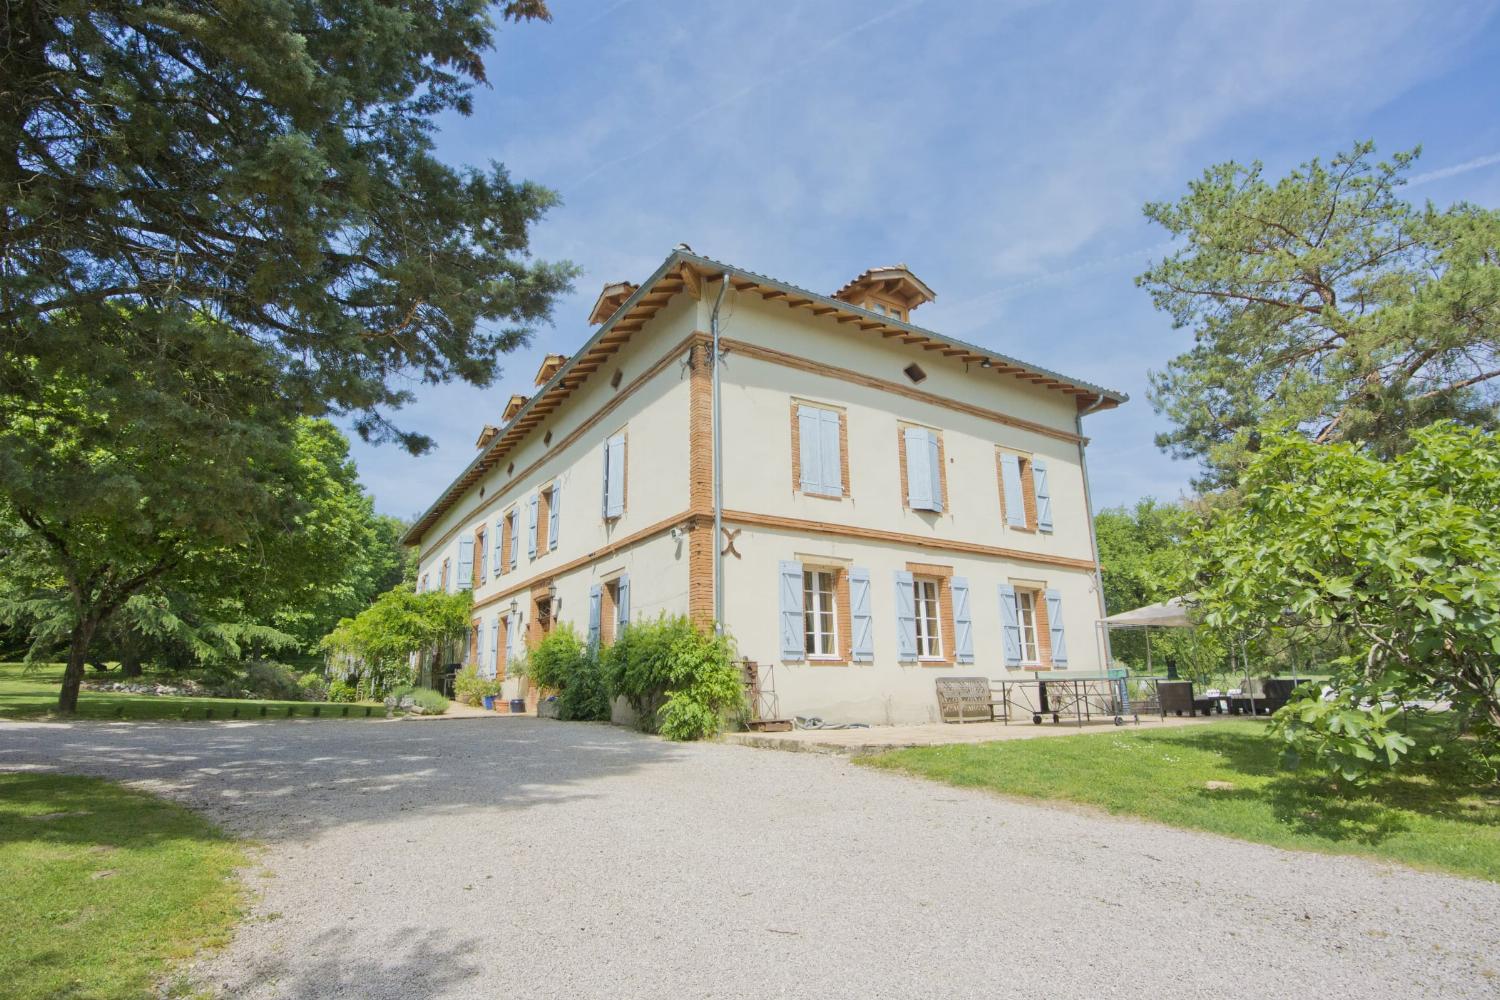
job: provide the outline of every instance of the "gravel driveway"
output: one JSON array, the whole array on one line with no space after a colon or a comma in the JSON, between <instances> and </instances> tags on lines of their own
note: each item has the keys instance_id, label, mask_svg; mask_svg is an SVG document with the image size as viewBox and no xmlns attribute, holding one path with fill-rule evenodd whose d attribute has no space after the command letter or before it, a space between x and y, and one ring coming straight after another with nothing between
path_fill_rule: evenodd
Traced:
<instances>
[{"instance_id":1,"label":"gravel driveway","mask_svg":"<svg viewBox=\"0 0 1500 1000\"><path fill-rule=\"evenodd\" d=\"M1292 853L1134 822L1023 803L859 768L840 758L714 745L674 746L615 728L514 718L433 722L0 725L0 768L44 766L130 779L200 809L266 846L249 879L258 901L232 945L200 966L202 982L239 998L587 997L1276 997L1500 996L1500 885L1420 873L1365 861Z\"/></svg>"}]
</instances>

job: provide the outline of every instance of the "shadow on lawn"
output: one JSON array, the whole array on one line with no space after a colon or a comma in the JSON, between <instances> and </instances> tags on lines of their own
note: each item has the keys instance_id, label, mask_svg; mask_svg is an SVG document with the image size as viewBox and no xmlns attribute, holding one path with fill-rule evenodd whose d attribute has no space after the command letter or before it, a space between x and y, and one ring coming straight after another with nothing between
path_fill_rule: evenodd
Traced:
<instances>
[{"instance_id":1,"label":"shadow on lawn","mask_svg":"<svg viewBox=\"0 0 1500 1000\"><path fill-rule=\"evenodd\" d=\"M83 847L105 859L112 851L148 848L166 842L197 841L227 843L232 839L198 814L182 810L143 793L124 788L98 785L91 777L45 771L0 772L0 849L11 843L40 843L68 847ZM147 813L160 813L147 820Z\"/></svg>"},{"instance_id":2,"label":"shadow on lawn","mask_svg":"<svg viewBox=\"0 0 1500 1000\"><path fill-rule=\"evenodd\" d=\"M1460 756L1431 760L1415 759L1399 768L1357 784L1342 781L1310 764L1291 772L1279 763L1281 744L1269 738L1252 738L1230 733L1200 732L1180 735L1180 742L1219 756L1233 772L1264 783L1227 790L1199 790L1204 799L1267 802L1278 821L1299 834L1331 842L1374 846L1410 829L1410 813L1483 828L1500 825L1500 809L1493 808L1500 788ZM1475 799L1488 800L1490 809L1476 804Z\"/></svg>"}]
</instances>

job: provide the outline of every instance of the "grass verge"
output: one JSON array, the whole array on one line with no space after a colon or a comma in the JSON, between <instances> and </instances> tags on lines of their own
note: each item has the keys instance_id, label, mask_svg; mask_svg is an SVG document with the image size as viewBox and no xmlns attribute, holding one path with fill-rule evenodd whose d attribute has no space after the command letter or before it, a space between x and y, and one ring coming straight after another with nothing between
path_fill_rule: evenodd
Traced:
<instances>
[{"instance_id":1,"label":"grass verge","mask_svg":"<svg viewBox=\"0 0 1500 1000\"><path fill-rule=\"evenodd\" d=\"M77 714L71 718L103 720L196 720L314 718L385 718L385 709L382 703L366 702L352 704L178 696L159 696L83 690L80 694ZM62 665L38 665L29 669L18 663L0 663L0 718L29 719L53 717L63 672ZM119 680L116 674L104 674L104 679Z\"/></svg>"},{"instance_id":2,"label":"grass verge","mask_svg":"<svg viewBox=\"0 0 1500 1000\"><path fill-rule=\"evenodd\" d=\"M202 818L178 805L98 779L33 772L0 773L0 923L7 941L0 951L0 981L5 996L18 1000L69 997L108 1000L148 997L175 961L226 941L240 914L241 891L233 872L246 861L240 845Z\"/></svg>"},{"instance_id":3,"label":"grass verge","mask_svg":"<svg viewBox=\"0 0 1500 1000\"><path fill-rule=\"evenodd\" d=\"M1327 774L1306 769L1289 773L1278 766L1279 744L1267 737L1262 724L1246 720L1173 729L904 749L858 759L864 765L1027 798L1068 801L1126 815L1286 848L1365 856L1500 881L1500 787L1456 760L1421 761L1356 787L1336 786Z\"/></svg>"}]
</instances>

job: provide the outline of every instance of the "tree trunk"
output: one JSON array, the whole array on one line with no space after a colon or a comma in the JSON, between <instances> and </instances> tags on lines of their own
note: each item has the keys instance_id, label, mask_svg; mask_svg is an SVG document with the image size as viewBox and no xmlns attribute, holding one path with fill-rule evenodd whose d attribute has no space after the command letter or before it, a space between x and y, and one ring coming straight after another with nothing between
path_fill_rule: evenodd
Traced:
<instances>
[{"instance_id":1,"label":"tree trunk","mask_svg":"<svg viewBox=\"0 0 1500 1000\"><path fill-rule=\"evenodd\" d=\"M128 648L121 652L120 666L122 677L142 677L142 659L139 651Z\"/></svg>"},{"instance_id":2,"label":"tree trunk","mask_svg":"<svg viewBox=\"0 0 1500 1000\"><path fill-rule=\"evenodd\" d=\"M91 616L82 619L75 626L70 639L68 660L58 701L58 712L65 714L72 714L76 712L80 686L84 673L86 657L98 622Z\"/></svg>"}]
</instances>

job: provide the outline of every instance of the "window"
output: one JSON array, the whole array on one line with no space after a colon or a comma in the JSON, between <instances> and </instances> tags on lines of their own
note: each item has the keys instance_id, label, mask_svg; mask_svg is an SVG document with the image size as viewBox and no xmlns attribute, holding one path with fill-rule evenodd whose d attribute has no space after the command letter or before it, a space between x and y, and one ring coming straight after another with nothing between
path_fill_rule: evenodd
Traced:
<instances>
[{"instance_id":1,"label":"window","mask_svg":"<svg viewBox=\"0 0 1500 1000\"><path fill-rule=\"evenodd\" d=\"M474 549L475 554L474 563L474 586L478 587L487 581L487 562L485 557L486 547L486 529L482 526L476 529Z\"/></svg>"},{"instance_id":2,"label":"window","mask_svg":"<svg viewBox=\"0 0 1500 1000\"><path fill-rule=\"evenodd\" d=\"M551 551L557 549L559 529L560 487L556 482L540 490L540 508L537 526L536 547L539 552Z\"/></svg>"},{"instance_id":3,"label":"window","mask_svg":"<svg viewBox=\"0 0 1500 1000\"><path fill-rule=\"evenodd\" d=\"M419 593L426 592L429 588L429 576L427 573L423 573L417 590Z\"/></svg>"},{"instance_id":4,"label":"window","mask_svg":"<svg viewBox=\"0 0 1500 1000\"><path fill-rule=\"evenodd\" d=\"M603 503L603 516L607 521L623 515L627 499L626 484L626 434L622 431L607 439L604 446Z\"/></svg>"},{"instance_id":5,"label":"window","mask_svg":"<svg viewBox=\"0 0 1500 1000\"><path fill-rule=\"evenodd\" d=\"M507 513L502 534L502 543L506 553L505 559L507 570L512 571L516 569L518 557L518 512L515 508Z\"/></svg>"},{"instance_id":6,"label":"window","mask_svg":"<svg viewBox=\"0 0 1500 1000\"><path fill-rule=\"evenodd\" d=\"M900 457L906 493L906 506L910 509L943 513L947 499L943 444L939 433L924 427L900 426Z\"/></svg>"},{"instance_id":7,"label":"window","mask_svg":"<svg viewBox=\"0 0 1500 1000\"><path fill-rule=\"evenodd\" d=\"M480 646L481 624L480 618L472 619L469 642L469 651L467 662L477 665L480 663Z\"/></svg>"},{"instance_id":8,"label":"window","mask_svg":"<svg viewBox=\"0 0 1500 1000\"><path fill-rule=\"evenodd\" d=\"M440 578L440 589L445 592L449 592L449 578L450 560L445 558L442 564Z\"/></svg>"},{"instance_id":9,"label":"window","mask_svg":"<svg viewBox=\"0 0 1500 1000\"><path fill-rule=\"evenodd\" d=\"M1034 591L1026 590L1016 590L1016 613L1020 636L1020 650L1022 663L1035 664L1040 662L1038 639L1036 605L1036 596Z\"/></svg>"},{"instance_id":10,"label":"window","mask_svg":"<svg viewBox=\"0 0 1500 1000\"><path fill-rule=\"evenodd\" d=\"M805 653L810 657L837 657L837 644L835 602L835 573L827 570L805 570L803 576L803 593Z\"/></svg>"},{"instance_id":11,"label":"window","mask_svg":"<svg viewBox=\"0 0 1500 1000\"><path fill-rule=\"evenodd\" d=\"M792 409L792 451L794 488L805 494L829 497L844 497L847 493L845 463L846 429L844 412L829 408L794 402Z\"/></svg>"},{"instance_id":12,"label":"window","mask_svg":"<svg viewBox=\"0 0 1500 1000\"><path fill-rule=\"evenodd\" d=\"M1002 511L1006 525L1020 530L1050 532L1054 529L1047 462L1039 458L1007 452L999 452L1000 494Z\"/></svg>"},{"instance_id":13,"label":"window","mask_svg":"<svg viewBox=\"0 0 1500 1000\"><path fill-rule=\"evenodd\" d=\"M917 650L918 657L925 659L940 659L942 655L940 628L939 584L936 579L918 578L913 581Z\"/></svg>"}]
</instances>

